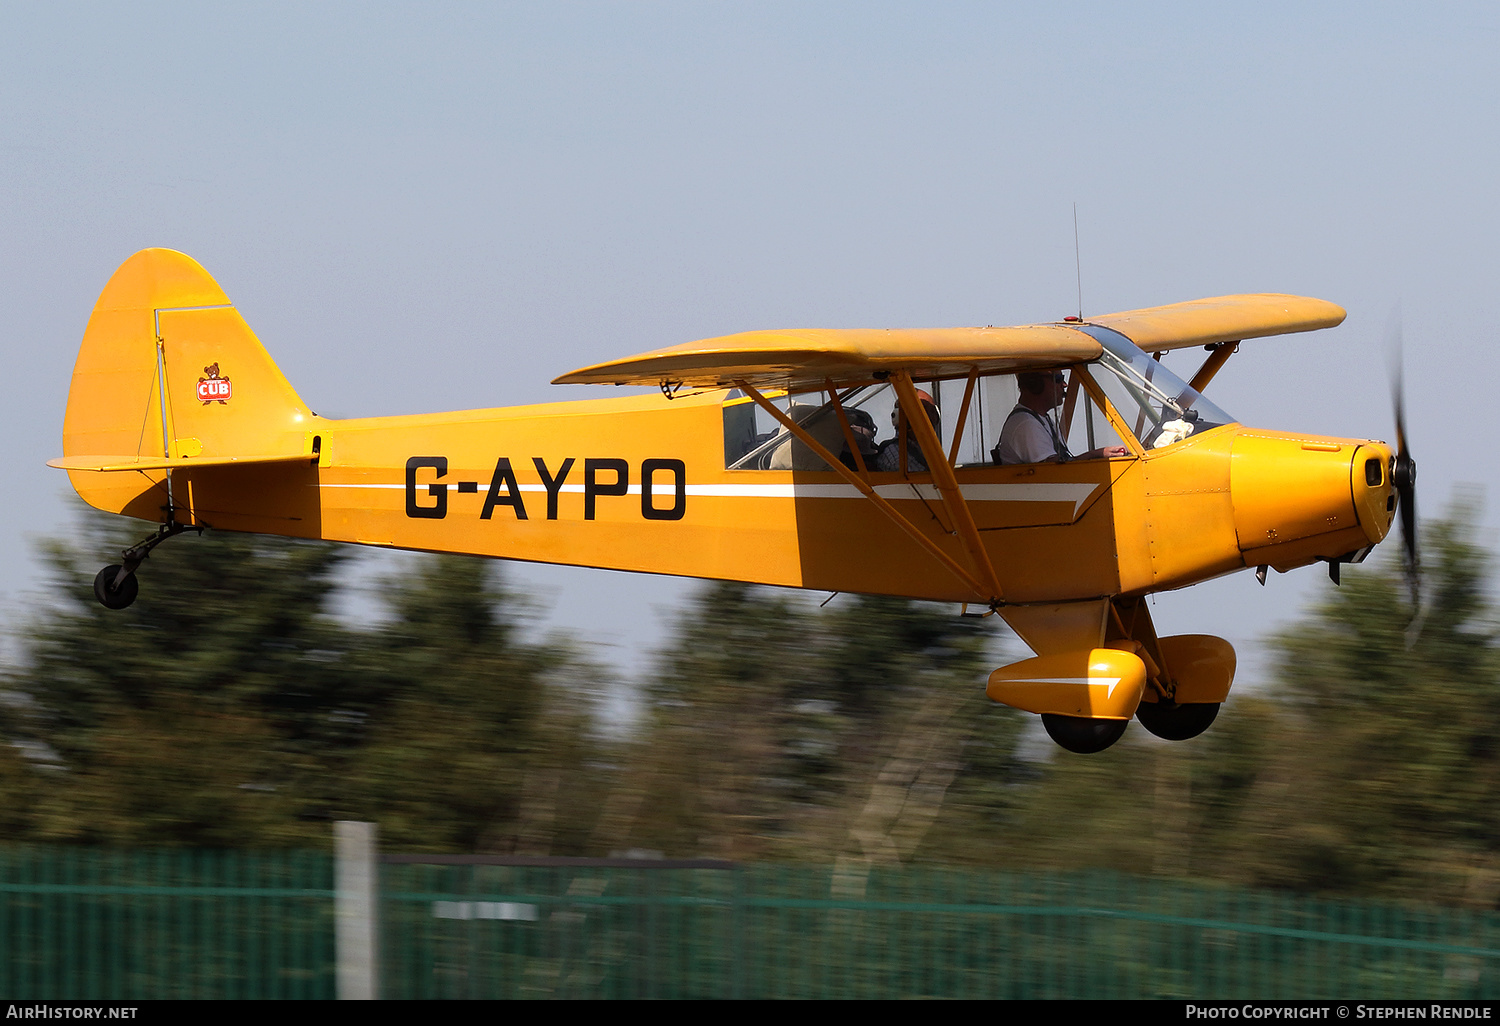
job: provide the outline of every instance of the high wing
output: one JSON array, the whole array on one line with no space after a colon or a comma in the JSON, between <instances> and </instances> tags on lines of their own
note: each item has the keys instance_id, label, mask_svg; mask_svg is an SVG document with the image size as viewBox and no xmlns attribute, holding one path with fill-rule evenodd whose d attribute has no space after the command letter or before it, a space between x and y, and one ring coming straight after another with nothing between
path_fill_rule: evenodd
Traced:
<instances>
[{"instance_id":1,"label":"high wing","mask_svg":"<svg viewBox=\"0 0 1500 1026\"><path fill-rule=\"evenodd\" d=\"M576 383L724 388L742 380L760 388L812 389L831 381L836 386L868 382L878 374L904 370L917 379L953 378L978 373L1008 372L1089 361L1100 356L1101 344L1078 328L1095 325L1116 331L1152 352L1330 327L1343 322L1345 310L1327 301L1289 295L1255 294L1218 297L1091 318L1085 321L1024 326L923 329L798 329L748 332L682 344L576 370L555 379L556 384Z\"/></svg>"},{"instance_id":2,"label":"high wing","mask_svg":"<svg viewBox=\"0 0 1500 1026\"><path fill-rule=\"evenodd\" d=\"M1342 307L1324 300L1283 294L1248 294L1209 298L1091 318L1088 323L1112 329L1126 336L1144 351L1154 353L1189 347L1316 330L1336 326L1345 319L1346 313Z\"/></svg>"},{"instance_id":3,"label":"high wing","mask_svg":"<svg viewBox=\"0 0 1500 1026\"><path fill-rule=\"evenodd\" d=\"M696 387L728 387L738 379L761 388L818 388L831 379L836 385L870 381L876 372L904 370L921 379L967 376L976 365L983 372L1011 371L1038 364L1063 365L1095 359L1101 351L1100 343L1084 334L1055 324L1023 327L919 329L810 329L755 331L692 342L574 371L555 379L556 384L575 383L653 385L668 383Z\"/></svg>"}]
</instances>

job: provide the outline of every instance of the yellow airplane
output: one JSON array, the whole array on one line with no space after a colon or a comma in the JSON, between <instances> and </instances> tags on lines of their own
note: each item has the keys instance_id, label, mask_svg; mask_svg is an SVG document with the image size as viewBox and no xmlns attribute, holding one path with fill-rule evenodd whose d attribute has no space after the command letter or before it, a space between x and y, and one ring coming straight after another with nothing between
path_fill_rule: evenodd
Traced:
<instances>
[{"instance_id":1,"label":"yellow airplane","mask_svg":"<svg viewBox=\"0 0 1500 1026\"><path fill-rule=\"evenodd\" d=\"M1249 567L1285 571L1315 562L1357 562L1388 534L1400 498L1411 557L1414 464L1401 445L1245 428L1201 393L1242 340L1339 325L1345 311L1326 301L1283 295L1240 295L1025 327L758 331L689 343L570 372L555 382L652 385L660 394L451 413L337 420L317 416L300 399L220 287L191 257L154 248L131 256L107 283L88 323L71 382L59 466L91 506L157 523L156 532L99 573L94 591L106 607L127 607L137 595L136 570L155 545L185 530L225 530L959 603L972 615L999 614L1037 654L990 675L990 698L1040 715L1051 737L1072 752L1104 750L1135 717L1156 736L1184 740L1207 729L1230 691L1236 660L1228 641L1205 635L1158 636L1144 597ZM1163 353L1202 346L1208 356L1187 382L1166 370Z\"/></svg>"}]
</instances>

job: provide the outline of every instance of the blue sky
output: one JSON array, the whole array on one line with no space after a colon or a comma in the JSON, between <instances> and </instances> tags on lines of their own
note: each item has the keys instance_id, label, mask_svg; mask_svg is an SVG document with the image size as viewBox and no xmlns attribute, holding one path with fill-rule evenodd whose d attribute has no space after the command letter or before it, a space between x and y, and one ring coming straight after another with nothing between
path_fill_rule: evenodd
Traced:
<instances>
[{"instance_id":1,"label":"blue sky","mask_svg":"<svg viewBox=\"0 0 1500 1026\"><path fill-rule=\"evenodd\" d=\"M1085 312L1098 313L1238 291L1286 291L1332 299L1350 310L1337 330L1247 344L1211 387L1214 400L1247 423L1339 435L1391 438L1384 341L1399 302L1407 345L1410 432L1421 466L1422 512L1437 513L1461 482L1484 483L1494 464L1495 327L1487 311L1500 270L1496 169L1500 164L1500 16L1487 4L1139 4L759 4L9 5L0 11L0 341L9 500L0 514L0 617L13 623L41 583L32 540L67 528L70 493L63 475L42 466L59 448L71 362L93 301L115 266L139 247L168 246L193 254L216 276L312 408L333 416L467 408L587 396L546 382L570 368L698 337L783 326L921 326L1032 322L1075 312L1073 203L1078 207ZM607 645L603 657L634 668L660 635L656 613L690 593L691 583L587 571L524 568L516 575L552 607L551 622ZM1220 633L1236 642L1255 677L1254 641L1330 585L1310 568L1257 588L1248 572L1157 601L1163 630Z\"/></svg>"}]
</instances>

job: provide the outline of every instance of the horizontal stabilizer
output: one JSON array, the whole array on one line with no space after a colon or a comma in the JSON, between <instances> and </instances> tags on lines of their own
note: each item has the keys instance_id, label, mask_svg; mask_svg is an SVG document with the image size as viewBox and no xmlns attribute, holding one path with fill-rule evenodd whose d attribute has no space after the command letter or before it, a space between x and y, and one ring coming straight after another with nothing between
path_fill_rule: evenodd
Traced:
<instances>
[{"instance_id":1,"label":"horizontal stabilizer","mask_svg":"<svg viewBox=\"0 0 1500 1026\"><path fill-rule=\"evenodd\" d=\"M239 465L308 462L318 459L316 455L300 454L296 455L200 457L165 458L130 455L95 455L62 457L47 461L47 466L72 471L113 472L163 470L189 470L197 468Z\"/></svg>"}]
</instances>

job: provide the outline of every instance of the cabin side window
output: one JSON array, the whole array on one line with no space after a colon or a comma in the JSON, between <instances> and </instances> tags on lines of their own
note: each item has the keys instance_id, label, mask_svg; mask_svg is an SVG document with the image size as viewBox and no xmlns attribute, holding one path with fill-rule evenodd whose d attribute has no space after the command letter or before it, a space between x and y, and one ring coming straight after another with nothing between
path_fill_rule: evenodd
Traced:
<instances>
[{"instance_id":1,"label":"cabin side window","mask_svg":"<svg viewBox=\"0 0 1500 1026\"><path fill-rule=\"evenodd\" d=\"M954 453L958 467L996 466L1006 423L1016 416L1050 426L1072 456L1125 443L1073 368L1042 371L1049 382L1060 376L1061 402L1048 413L1024 412L1041 404L1034 399L1027 404L1016 374L997 374L978 377L966 412L960 413L968 383L965 379L915 382L943 443L943 458ZM737 390L730 392L723 406L725 467L734 470L832 471L816 453L753 401ZM867 471L894 471L900 467L896 420L897 403L893 386L883 381L842 393L841 404ZM825 391L795 394L771 393L766 398L850 469L858 469L842 424ZM925 453L912 460L908 452L908 470L922 471ZM1096 366L1092 376L1104 387L1101 373ZM1105 388L1118 409L1119 401ZM955 431L962 430L955 447ZM908 449L916 443L908 436Z\"/></svg>"},{"instance_id":2,"label":"cabin side window","mask_svg":"<svg viewBox=\"0 0 1500 1026\"><path fill-rule=\"evenodd\" d=\"M768 399L821 446L852 470L893 471L901 466L896 427L898 405L893 387L888 382L876 382L844 391L839 398L848 431L826 392L767 395ZM794 436L764 409L737 391L731 392L723 407L726 468L736 470L833 471L809 444ZM942 436L946 453L952 437L951 430L946 428L940 410L944 391L955 404L962 395L949 383L918 382L925 410ZM926 463L912 436L907 437L908 470L922 472ZM851 440L860 457L854 457Z\"/></svg>"},{"instance_id":3,"label":"cabin side window","mask_svg":"<svg viewBox=\"0 0 1500 1026\"><path fill-rule=\"evenodd\" d=\"M1080 374L1074 368L1056 368L1043 371L986 376L979 379L976 399L965 425L965 439L960 448L960 461L967 465L1042 462L1056 453L1059 442L1070 459L1100 449L1126 445L1103 410L1095 403Z\"/></svg>"},{"instance_id":4,"label":"cabin side window","mask_svg":"<svg viewBox=\"0 0 1500 1026\"><path fill-rule=\"evenodd\" d=\"M794 436L765 410L738 390L733 390L723 406L725 461L726 469L827 471L831 469L807 444ZM842 426L831 403L820 393L799 394L771 393L766 396L778 409L830 452L838 454L846 449Z\"/></svg>"}]
</instances>

